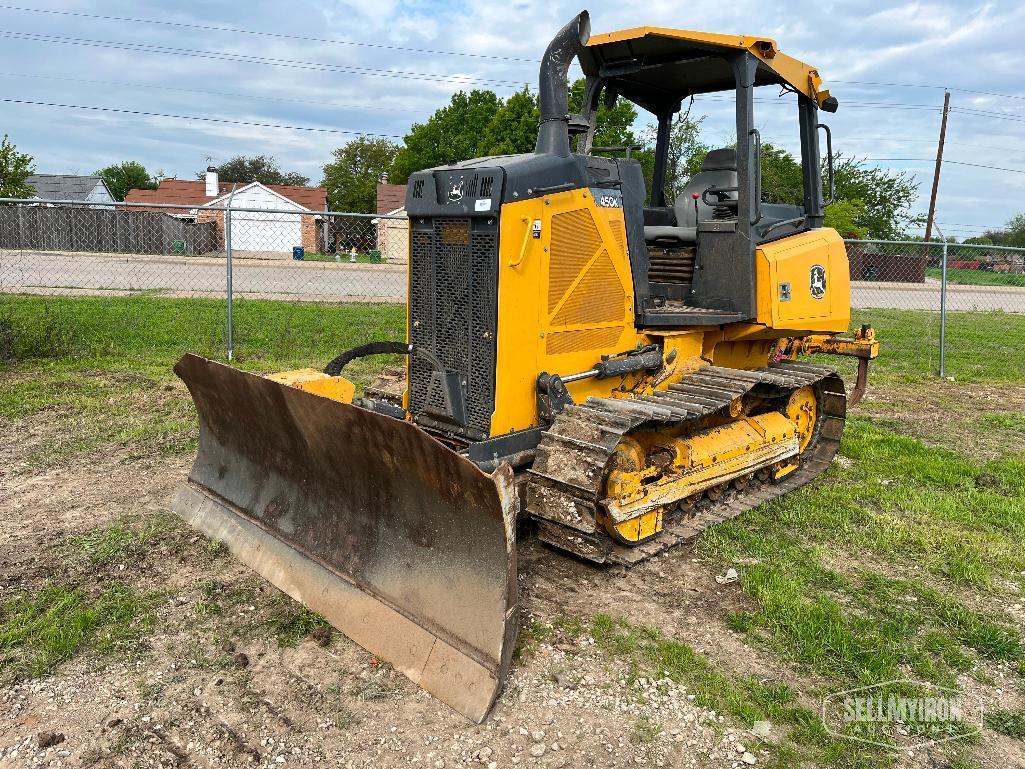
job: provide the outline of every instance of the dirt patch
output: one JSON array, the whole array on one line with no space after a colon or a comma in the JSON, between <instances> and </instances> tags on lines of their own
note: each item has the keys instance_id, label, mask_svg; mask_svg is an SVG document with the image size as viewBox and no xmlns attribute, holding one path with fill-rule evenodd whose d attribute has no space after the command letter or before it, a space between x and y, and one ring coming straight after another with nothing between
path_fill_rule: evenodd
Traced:
<instances>
[{"instance_id":1,"label":"dirt patch","mask_svg":"<svg viewBox=\"0 0 1025 769\"><path fill-rule=\"evenodd\" d=\"M992 426L986 422L986 415L1020 415L1025 412L1025 385L1004 384L1000 385L960 384L943 380L937 380L924 384L905 385L895 384L880 388L870 388L853 415L862 414L901 433L915 438L928 445L940 446L986 459L996 459L1013 454L1024 456L1021 437L1016 442L1012 433Z\"/></svg>"},{"instance_id":2,"label":"dirt patch","mask_svg":"<svg viewBox=\"0 0 1025 769\"><path fill-rule=\"evenodd\" d=\"M345 766L553 766L624 766L628 765L732 767L745 750L761 756L754 737L729 728L722 717L695 705L685 689L668 681L628 684L625 669L584 641L571 647L541 641L518 662L493 714L484 725L472 725L339 634L302 639L293 649L278 646L271 615L293 605L205 540L182 528L160 537L127 568L116 561L94 569L96 581L118 575L142 589L165 591L156 626L143 651L129 658L81 655L43 679L17 683L0 692L0 706L13 717L0 725L0 760L15 765L82 765L269 766L335 763ZM2 545L7 573L19 575L7 589L41 583L62 569L61 554L69 536L163 509L187 469L184 462L169 461L142 468L110 461L99 467L18 476L18 494L0 504L0 522L11 534ZM525 610L540 617L586 609L591 612L629 601L639 621L649 612L639 600L646 571L627 576L592 571L536 544L526 544ZM563 605L549 602L572 581L582 585ZM668 607L686 596L665 590L658 597ZM40 746L42 733L63 735L61 742ZM585 591L602 597L588 607Z\"/></svg>"}]
</instances>

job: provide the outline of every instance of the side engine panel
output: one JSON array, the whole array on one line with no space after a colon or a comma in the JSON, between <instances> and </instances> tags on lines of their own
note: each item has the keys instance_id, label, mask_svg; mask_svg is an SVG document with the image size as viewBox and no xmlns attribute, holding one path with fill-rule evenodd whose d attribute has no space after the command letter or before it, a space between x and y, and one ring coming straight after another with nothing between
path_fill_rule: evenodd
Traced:
<instances>
[{"instance_id":1,"label":"side engine panel","mask_svg":"<svg viewBox=\"0 0 1025 769\"><path fill-rule=\"evenodd\" d=\"M634 322L632 282L621 199L618 191L584 188L555 193L539 198L505 204L502 209L498 308L499 312L495 412L492 422L493 436L538 425L534 386L539 372L567 374L589 369L602 355L633 348L638 340ZM570 392L578 403L591 395L608 395L616 382L590 379L569 384Z\"/></svg>"},{"instance_id":2,"label":"side engine panel","mask_svg":"<svg viewBox=\"0 0 1025 769\"><path fill-rule=\"evenodd\" d=\"M757 322L775 330L793 331L846 332L850 322L850 284L848 259L843 241L833 228L819 228L761 245L756 250L757 300Z\"/></svg>"}]
</instances>

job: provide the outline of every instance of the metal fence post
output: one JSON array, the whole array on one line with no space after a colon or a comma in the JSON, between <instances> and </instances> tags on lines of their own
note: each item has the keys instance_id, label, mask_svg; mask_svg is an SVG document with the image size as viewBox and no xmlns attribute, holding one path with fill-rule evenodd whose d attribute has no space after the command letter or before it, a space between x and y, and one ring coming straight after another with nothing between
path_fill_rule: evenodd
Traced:
<instances>
[{"instance_id":1,"label":"metal fence post","mask_svg":"<svg viewBox=\"0 0 1025 769\"><path fill-rule=\"evenodd\" d=\"M941 378L945 376L945 356L946 314L948 282L948 243L941 231L941 237L943 237L942 258L941 287L940 318L940 331L939 374Z\"/></svg>"},{"instance_id":2,"label":"metal fence post","mask_svg":"<svg viewBox=\"0 0 1025 769\"><path fill-rule=\"evenodd\" d=\"M230 363L233 359L233 271L231 237L231 207L237 184L233 186L226 203L224 235L225 239L226 265L227 324L227 359Z\"/></svg>"}]
</instances>

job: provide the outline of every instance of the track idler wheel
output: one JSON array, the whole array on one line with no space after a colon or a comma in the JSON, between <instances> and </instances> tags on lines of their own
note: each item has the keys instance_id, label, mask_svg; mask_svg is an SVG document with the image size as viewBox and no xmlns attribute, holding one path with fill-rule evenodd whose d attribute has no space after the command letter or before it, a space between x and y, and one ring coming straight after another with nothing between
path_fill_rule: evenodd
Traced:
<instances>
[{"instance_id":1,"label":"track idler wheel","mask_svg":"<svg viewBox=\"0 0 1025 769\"><path fill-rule=\"evenodd\" d=\"M647 466L646 452L640 443L632 437L623 436L611 459L611 468L606 483L606 496L615 498L629 495L637 488L639 476ZM617 523L609 517L604 517L603 526L613 539L622 544L638 545L662 532L664 508L658 507L633 518Z\"/></svg>"}]
</instances>

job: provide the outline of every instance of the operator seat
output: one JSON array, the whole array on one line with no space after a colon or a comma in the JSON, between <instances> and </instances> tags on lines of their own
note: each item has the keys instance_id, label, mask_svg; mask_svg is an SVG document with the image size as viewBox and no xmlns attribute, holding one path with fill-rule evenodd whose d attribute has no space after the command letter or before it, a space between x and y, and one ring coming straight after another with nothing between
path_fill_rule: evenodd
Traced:
<instances>
[{"instance_id":1,"label":"operator seat","mask_svg":"<svg viewBox=\"0 0 1025 769\"><path fill-rule=\"evenodd\" d=\"M713 207L705 203L701 196L704 191L710 187L725 188L735 188L739 185L736 164L736 152L734 148L722 148L709 151L702 162L700 171L692 177L676 200L673 208L676 220L676 226L644 226L645 240L650 243L656 241L673 241L690 244L696 242L698 222L713 218L712 213ZM736 200L738 194L734 191L727 194L731 200ZM698 193L697 212L695 208L694 193Z\"/></svg>"}]
</instances>

